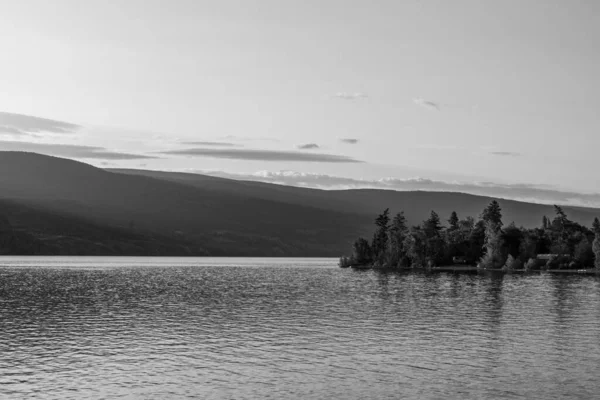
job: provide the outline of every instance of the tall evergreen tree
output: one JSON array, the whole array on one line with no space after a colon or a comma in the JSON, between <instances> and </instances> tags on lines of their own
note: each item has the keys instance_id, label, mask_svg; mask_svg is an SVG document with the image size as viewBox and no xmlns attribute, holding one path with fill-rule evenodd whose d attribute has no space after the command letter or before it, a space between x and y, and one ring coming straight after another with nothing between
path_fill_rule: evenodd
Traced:
<instances>
[{"instance_id":1,"label":"tall evergreen tree","mask_svg":"<svg viewBox=\"0 0 600 400\"><path fill-rule=\"evenodd\" d=\"M406 219L403 212L399 212L393 219L389 230L390 252L388 263L392 266L398 266L401 262L405 255L404 243L405 241L408 229L406 225Z\"/></svg>"},{"instance_id":2,"label":"tall evergreen tree","mask_svg":"<svg viewBox=\"0 0 600 400\"><path fill-rule=\"evenodd\" d=\"M355 263L359 264L366 264L372 261L372 252L371 247L366 239L362 238L358 238L355 242L353 246L353 252L352 259Z\"/></svg>"},{"instance_id":3,"label":"tall evergreen tree","mask_svg":"<svg viewBox=\"0 0 600 400\"><path fill-rule=\"evenodd\" d=\"M592 245L592 249L595 257L595 261L594 262L595 268L600 269L600 220L596 217L594 220L593 224L593 228L595 235L595 237Z\"/></svg>"},{"instance_id":4,"label":"tall evergreen tree","mask_svg":"<svg viewBox=\"0 0 600 400\"><path fill-rule=\"evenodd\" d=\"M378 216L375 221L377 228L373 238L372 249L373 255L376 260L382 257L386 251L388 247L388 233L390 226L389 208L386 208L383 213Z\"/></svg>"},{"instance_id":5,"label":"tall evergreen tree","mask_svg":"<svg viewBox=\"0 0 600 400\"><path fill-rule=\"evenodd\" d=\"M569 227L570 223L568 219L566 214L561 206L555 205L554 205L556 216L553 222L553 225L559 230L564 230Z\"/></svg>"},{"instance_id":6,"label":"tall evergreen tree","mask_svg":"<svg viewBox=\"0 0 600 400\"><path fill-rule=\"evenodd\" d=\"M595 238L593 242L592 249L594 254L595 260L594 262L595 268L600 269L600 233L596 233Z\"/></svg>"},{"instance_id":7,"label":"tall evergreen tree","mask_svg":"<svg viewBox=\"0 0 600 400\"><path fill-rule=\"evenodd\" d=\"M455 230L459 228L459 219L457 213L454 211L453 211L448 221L449 225L449 230Z\"/></svg>"},{"instance_id":8,"label":"tall evergreen tree","mask_svg":"<svg viewBox=\"0 0 600 400\"><path fill-rule=\"evenodd\" d=\"M439 216L436 212L432 210L429 218L423 222L423 228L428 236L438 236L443 228L441 224Z\"/></svg>"},{"instance_id":9,"label":"tall evergreen tree","mask_svg":"<svg viewBox=\"0 0 600 400\"><path fill-rule=\"evenodd\" d=\"M499 230L503 226L502 219L502 215L501 208L499 204L496 200L493 200L483 211L481 215L482 220L487 223L491 223L490 227L491 226Z\"/></svg>"},{"instance_id":10,"label":"tall evergreen tree","mask_svg":"<svg viewBox=\"0 0 600 400\"><path fill-rule=\"evenodd\" d=\"M596 217L593 222L592 227L593 232L596 234L600 234L600 220Z\"/></svg>"}]
</instances>

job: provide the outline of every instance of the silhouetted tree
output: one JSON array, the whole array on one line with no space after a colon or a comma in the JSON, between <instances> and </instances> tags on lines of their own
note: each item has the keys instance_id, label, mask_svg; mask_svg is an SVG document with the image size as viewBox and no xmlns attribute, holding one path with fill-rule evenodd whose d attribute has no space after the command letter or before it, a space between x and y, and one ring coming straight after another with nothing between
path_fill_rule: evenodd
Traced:
<instances>
[{"instance_id":1,"label":"silhouetted tree","mask_svg":"<svg viewBox=\"0 0 600 400\"><path fill-rule=\"evenodd\" d=\"M390 226L389 208L387 208L376 218L375 223L377 227L376 231L373 238L372 247L373 257L376 259L380 259L385 253L388 247L388 233Z\"/></svg>"},{"instance_id":2,"label":"silhouetted tree","mask_svg":"<svg viewBox=\"0 0 600 400\"><path fill-rule=\"evenodd\" d=\"M593 250L592 245L587 238L588 237L583 236L582 240L576 245L574 253L574 258L580 265L584 267L592 265L594 260L594 254Z\"/></svg>"},{"instance_id":3,"label":"silhouetted tree","mask_svg":"<svg viewBox=\"0 0 600 400\"><path fill-rule=\"evenodd\" d=\"M404 243L408 230L406 223L406 219L403 212L399 212L393 219L389 231L389 239L390 245L389 256L387 262L390 266L398 267L402 264L406 254L404 247Z\"/></svg>"},{"instance_id":4,"label":"silhouetted tree","mask_svg":"<svg viewBox=\"0 0 600 400\"><path fill-rule=\"evenodd\" d=\"M503 226L501 209L499 203L494 199L482 212L481 219L485 222L491 222L493 225L489 225L499 230Z\"/></svg>"},{"instance_id":5,"label":"silhouetted tree","mask_svg":"<svg viewBox=\"0 0 600 400\"><path fill-rule=\"evenodd\" d=\"M490 220L486 222L485 233L485 252L479 263L480 267L493 269L500 268L504 265L506 258L503 252L503 242L501 234L501 229L493 222Z\"/></svg>"},{"instance_id":6,"label":"silhouetted tree","mask_svg":"<svg viewBox=\"0 0 600 400\"><path fill-rule=\"evenodd\" d=\"M404 244L404 246L412 268L424 268L427 264L427 254L426 245L427 237L422 228L417 226L412 228L406 238Z\"/></svg>"},{"instance_id":7,"label":"silhouetted tree","mask_svg":"<svg viewBox=\"0 0 600 400\"><path fill-rule=\"evenodd\" d=\"M355 242L353 246L353 250L352 261L357 264L366 264L372 261L372 252L371 247L366 239L362 238L358 238Z\"/></svg>"},{"instance_id":8,"label":"silhouetted tree","mask_svg":"<svg viewBox=\"0 0 600 400\"><path fill-rule=\"evenodd\" d=\"M449 225L449 230L454 230L459 229L459 219L457 213L454 211L453 211L448 221Z\"/></svg>"},{"instance_id":9,"label":"silhouetted tree","mask_svg":"<svg viewBox=\"0 0 600 400\"><path fill-rule=\"evenodd\" d=\"M592 227L593 232L596 234L600 234L600 220L596 217L593 222Z\"/></svg>"},{"instance_id":10,"label":"silhouetted tree","mask_svg":"<svg viewBox=\"0 0 600 400\"><path fill-rule=\"evenodd\" d=\"M542 224L542 229L546 230L547 229L550 227L550 223L547 216L544 215L543 217Z\"/></svg>"},{"instance_id":11,"label":"silhouetted tree","mask_svg":"<svg viewBox=\"0 0 600 400\"><path fill-rule=\"evenodd\" d=\"M502 235L503 242L506 247L509 254L515 258L519 256L519 251L522 239L523 239L523 231L515 226L514 221L503 230Z\"/></svg>"},{"instance_id":12,"label":"silhouetted tree","mask_svg":"<svg viewBox=\"0 0 600 400\"><path fill-rule=\"evenodd\" d=\"M565 229L568 224L568 220L567 216L562 207L558 206L559 205L554 205L556 216L553 222L553 225L562 229Z\"/></svg>"},{"instance_id":13,"label":"silhouetted tree","mask_svg":"<svg viewBox=\"0 0 600 400\"><path fill-rule=\"evenodd\" d=\"M537 249L539 241L537 233L535 230L524 230L522 233L521 241L519 245L519 257L521 261L525 263L530 259L535 259L538 253Z\"/></svg>"},{"instance_id":14,"label":"silhouetted tree","mask_svg":"<svg viewBox=\"0 0 600 400\"><path fill-rule=\"evenodd\" d=\"M594 253L595 259L594 264L595 268L600 269L600 229L597 229L595 234L595 238L593 242L592 247ZM598 221L597 217L594 222Z\"/></svg>"},{"instance_id":15,"label":"silhouetted tree","mask_svg":"<svg viewBox=\"0 0 600 400\"><path fill-rule=\"evenodd\" d=\"M428 237L439 236L442 228L439 216L435 211L431 211L430 216L425 222L424 220L423 227Z\"/></svg>"},{"instance_id":16,"label":"silhouetted tree","mask_svg":"<svg viewBox=\"0 0 600 400\"><path fill-rule=\"evenodd\" d=\"M522 264L518 258L514 258L513 256L509 254L505 263L503 267L502 266L503 271L508 272L510 272L521 268Z\"/></svg>"},{"instance_id":17,"label":"silhouetted tree","mask_svg":"<svg viewBox=\"0 0 600 400\"><path fill-rule=\"evenodd\" d=\"M593 264L600 269L600 220L596 217L592 225L593 231L569 219L561 206L555 206L556 216L551 222L546 216L541 223L545 228L526 229L517 227L513 222L503 229L501 209L496 201L492 201L483 211L480 220L476 222L471 216L460 221L454 211L448 221L451 227L445 230L436 211L431 211L430 216L419 225L408 229L406 217L403 212L398 213L390 222L389 209L384 210L375 220L376 229L371 243L361 237L353 244L353 253L351 257L342 257L340 265L348 265L373 263L395 267L410 265L414 268L426 267L451 261L453 256L461 255L471 262L479 261L478 265L484 268L503 268L507 270L520 269L522 266L528 270L542 267L545 262L538 260L537 255L550 253L560 255L551 258L546 264L546 268L573 268L578 265L586 267Z\"/></svg>"}]
</instances>

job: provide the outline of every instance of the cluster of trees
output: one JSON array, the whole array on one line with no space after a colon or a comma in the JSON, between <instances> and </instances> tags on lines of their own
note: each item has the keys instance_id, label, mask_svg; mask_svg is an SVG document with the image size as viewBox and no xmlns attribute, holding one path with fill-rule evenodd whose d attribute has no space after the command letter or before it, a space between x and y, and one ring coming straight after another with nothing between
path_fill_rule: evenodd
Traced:
<instances>
[{"instance_id":1,"label":"cluster of trees","mask_svg":"<svg viewBox=\"0 0 600 400\"><path fill-rule=\"evenodd\" d=\"M483 211L477 220L472 217L460 219L456 212L452 212L445 227L436 211L432 211L429 217L419 225L409 227L403 212L398 213L392 219L388 208L375 219L376 230L371 241L360 237L354 242L352 256L340 258L340 265L344 267L355 265L371 265L375 267L402 268L430 268L437 265L451 265L458 259L466 263L485 268L512 270L517 269L547 269L600 267L600 221L596 218L591 229L570 220L560 206L554 206L556 214L553 219L544 216L539 227L531 229L516 226L514 222L504 227L502 220L502 211L498 201L492 201ZM544 257L537 257L541 254L548 255Z\"/></svg>"}]
</instances>

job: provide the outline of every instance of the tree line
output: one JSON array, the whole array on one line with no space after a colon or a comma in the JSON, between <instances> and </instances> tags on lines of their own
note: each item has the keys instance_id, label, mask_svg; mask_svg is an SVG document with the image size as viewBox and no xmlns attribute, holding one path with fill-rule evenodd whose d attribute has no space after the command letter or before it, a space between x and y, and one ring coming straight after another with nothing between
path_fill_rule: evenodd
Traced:
<instances>
[{"instance_id":1,"label":"tree line","mask_svg":"<svg viewBox=\"0 0 600 400\"><path fill-rule=\"evenodd\" d=\"M600 221L595 218L591 229L569 219L562 207L555 205L555 215L552 219L544 216L539 227L530 229L515 226L514 222L504 227L502 220L502 211L498 202L494 200L482 212L478 219L471 217L460 219L456 212L452 212L445 227L435 210L421 224L409 227L404 213L400 212L391 218L389 208L375 218L375 231L371 241L361 237L354 242L351 256L340 258L340 266L370 265L374 267L401 268L427 268L459 262L489 269L514 270L600 268Z\"/></svg>"}]
</instances>

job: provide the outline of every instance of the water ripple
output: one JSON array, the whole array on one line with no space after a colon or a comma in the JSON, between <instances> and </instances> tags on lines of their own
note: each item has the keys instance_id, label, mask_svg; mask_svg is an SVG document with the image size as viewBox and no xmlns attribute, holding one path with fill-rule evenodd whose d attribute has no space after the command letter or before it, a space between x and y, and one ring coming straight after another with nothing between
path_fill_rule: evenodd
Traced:
<instances>
[{"instance_id":1,"label":"water ripple","mask_svg":"<svg viewBox=\"0 0 600 400\"><path fill-rule=\"evenodd\" d=\"M11 259L0 270L0 397L36 399L127 398L159 399L170 398L241 398L356 399L375 398L470 399L493 398L594 398L600 388L597 381L600 359L600 281L593 276L513 275L392 274L336 269L333 260L97 259L64 259Z\"/></svg>"}]
</instances>

